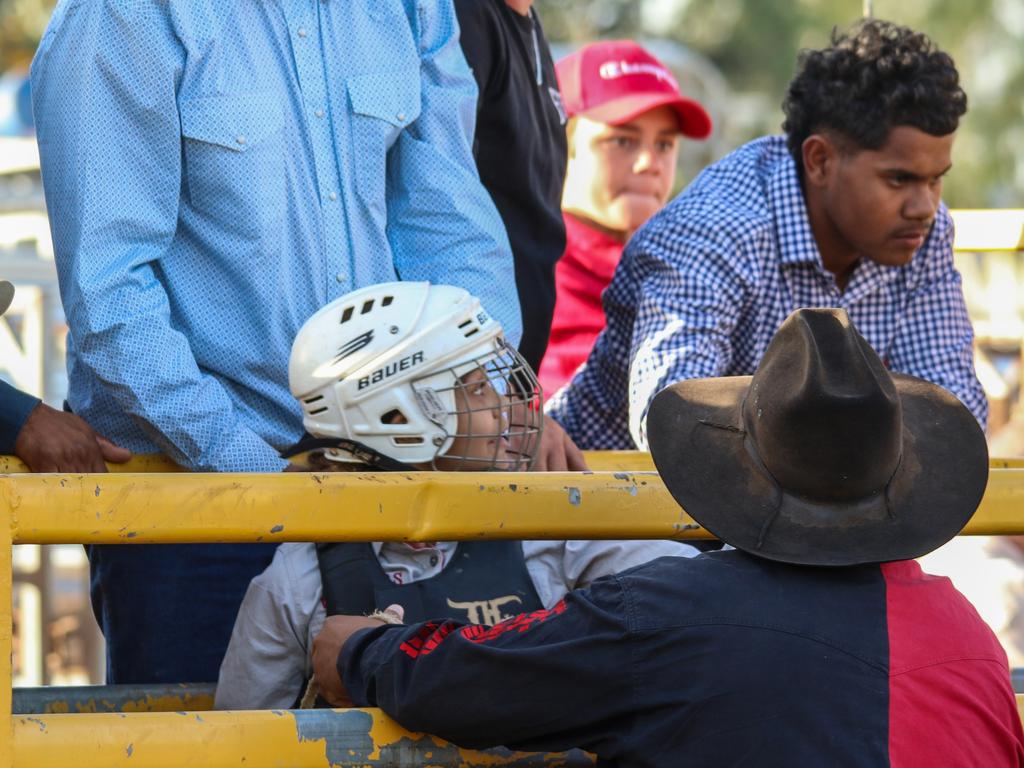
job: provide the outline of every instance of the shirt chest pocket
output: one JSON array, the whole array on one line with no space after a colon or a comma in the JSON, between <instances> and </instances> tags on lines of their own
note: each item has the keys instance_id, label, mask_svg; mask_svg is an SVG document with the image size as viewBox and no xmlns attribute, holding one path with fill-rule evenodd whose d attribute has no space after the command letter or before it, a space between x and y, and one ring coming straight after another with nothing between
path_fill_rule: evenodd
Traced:
<instances>
[{"instance_id":1,"label":"shirt chest pocket","mask_svg":"<svg viewBox=\"0 0 1024 768\"><path fill-rule=\"evenodd\" d=\"M184 151L186 196L193 208L205 220L231 233L248 236L270 234L278 228L286 207L285 160L286 148L283 133L283 110L281 98L272 92L236 95L220 95L190 99L179 104Z\"/></svg>"},{"instance_id":2,"label":"shirt chest pocket","mask_svg":"<svg viewBox=\"0 0 1024 768\"><path fill-rule=\"evenodd\" d=\"M352 154L356 187L360 196L371 209L383 216L387 166L387 153L398 138L401 132L418 118L421 110L420 89L420 74L417 68L399 71L368 73L349 77L346 81L352 116Z\"/></svg>"}]
</instances>

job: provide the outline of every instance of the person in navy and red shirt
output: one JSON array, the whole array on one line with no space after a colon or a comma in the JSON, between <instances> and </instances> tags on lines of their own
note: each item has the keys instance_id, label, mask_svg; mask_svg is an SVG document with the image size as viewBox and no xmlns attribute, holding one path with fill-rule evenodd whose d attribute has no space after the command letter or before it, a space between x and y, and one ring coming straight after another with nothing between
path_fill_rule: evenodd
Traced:
<instances>
[{"instance_id":1,"label":"person in navy and red shirt","mask_svg":"<svg viewBox=\"0 0 1024 768\"><path fill-rule=\"evenodd\" d=\"M954 537L971 517L985 490L988 468L985 438L972 413L948 390L919 378L890 373L842 309L804 309L792 313L772 339L754 375L680 381L655 396L649 419L652 456L668 489L693 518L734 548L689 559L666 557L596 582L552 607L484 628L443 621L397 627L364 617L330 617L314 645L314 665L322 690L333 703L378 706L408 729L430 732L466 747L506 746L529 750L587 749L605 766L986 766L1024 766L1024 739L1003 649L966 599L944 578L929 576L912 560Z\"/></svg>"}]
</instances>

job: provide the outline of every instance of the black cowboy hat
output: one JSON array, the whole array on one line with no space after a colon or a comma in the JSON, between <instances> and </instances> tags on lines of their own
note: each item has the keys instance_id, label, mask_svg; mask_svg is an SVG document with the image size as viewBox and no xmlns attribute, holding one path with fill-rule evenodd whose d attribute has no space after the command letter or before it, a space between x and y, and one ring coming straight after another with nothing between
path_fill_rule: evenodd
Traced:
<instances>
[{"instance_id":1,"label":"black cowboy hat","mask_svg":"<svg viewBox=\"0 0 1024 768\"><path fill-rule=\"evenodd\" d=\"M13 286L9 281L0 280L0 317L4 314L9 307L13 299L15 291Z\"/></svg>"},{"instance_id":2,"label":"black cowboy hat","mask_svg":"<svg viewBox=\"0 0 1024 768\"><path fill-rule=\"evenodd\" d=\"M890 374L842 309L801 309L791 314L773 337L754 376L686 380L665 388L655 397L646 420L652 457L671 494L697 522L734 547L768 559L806 565L848 565L915 558L952 539L967 523L982 498L988 475L986 438L972 414L946 389L912 376Z\"/></svg>"}]
</instances>

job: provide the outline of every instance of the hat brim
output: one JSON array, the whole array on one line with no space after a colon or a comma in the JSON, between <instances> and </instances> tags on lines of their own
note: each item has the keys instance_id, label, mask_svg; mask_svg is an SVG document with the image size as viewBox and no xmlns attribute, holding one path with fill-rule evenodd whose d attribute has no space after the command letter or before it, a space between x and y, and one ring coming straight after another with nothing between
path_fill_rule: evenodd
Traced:
<instances>
[{"instance_id":1,"label":"hat brim","mask_svg":"<svg viewBox=\"0 0 1024 768\"><path fill-rule=\"evenodd\" d=\"M672 107L677 114L681 133L689 138L705 140L712 132L712 120L704 108L698 102L670 93L638 93L607 101L600 105L577 113L592 120L616 125L628 122L640 115L653 109L664 106Z\"/></svg>"},{"instance_id":2,"label":"hat brim","mask_svg":"<svg viewBox=\"0 0 1024 768\"><path fill-rule=\"evenodd\" d=\"M2 316L11 305L15 292L13 285L7 281L0 281L0 316Z\"/></svg>"},{"instance_id":3,"label":"hat brim","mask_svg":"<svg viewBox=\"0 0 1024 768\"><path fill-rule=\"evenodd\" d=\"M893 375L903 412L903 450L901 462L886 492L856 502L822 503L779 491L755 458L742 427L741 407L752 376L688 380L668 387L655 397L646 419L651 455L670 493L692 518L724 541L741 550L771 560L806 565L841 566L916 558L952 539L970 519L981 500L988 478L987 448L984 435L973 416L952 394L937 385L909 376Z\"/></svg>"}]
</instances>

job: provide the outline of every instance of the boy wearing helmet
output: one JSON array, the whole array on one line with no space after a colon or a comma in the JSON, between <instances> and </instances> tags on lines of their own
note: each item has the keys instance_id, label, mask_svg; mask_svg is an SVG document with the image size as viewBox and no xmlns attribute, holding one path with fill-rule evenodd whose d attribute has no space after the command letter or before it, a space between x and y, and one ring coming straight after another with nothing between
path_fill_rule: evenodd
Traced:
<instances>
[{"instance_id":1,"label":"boy wearing helmet","mask_svg":"<svg viewBox=\"0 0 1024 768\"><path fill-rule=\"evenodd\" d=\"M407 282L382 284L353 292L326 306L306 322L294 341L289 369L290 388L302 407L305 426L310 435L288 453L312 452L310 465L317 470L527 470L537 453L541 427L540 390L529 364L503 340L501 327L472 296L459 288ZM221 669L216 698L217 708L277 708L294 706L311 671L310 648L327 615L368 613L398 603L408 621L445 617L476 624L493 624L517 613L551 607L570 590L600 577L667 554L690 556L697 552L685 544L666 541L489 541L463 542L292 543L280 545L270 566L252 582L243 601Z\"/></svg>"}]
</instances>

